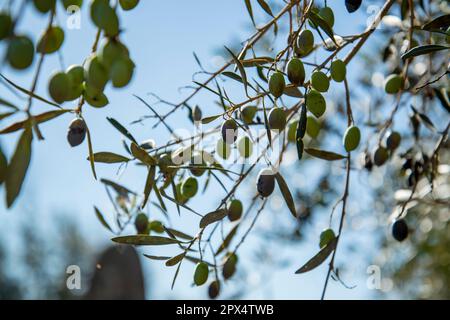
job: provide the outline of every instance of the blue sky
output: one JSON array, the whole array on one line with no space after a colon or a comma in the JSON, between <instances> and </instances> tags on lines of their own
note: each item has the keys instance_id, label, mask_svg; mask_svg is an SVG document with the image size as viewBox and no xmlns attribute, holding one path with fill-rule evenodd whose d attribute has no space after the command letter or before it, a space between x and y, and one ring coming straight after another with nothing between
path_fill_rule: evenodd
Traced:
<instances>
[{"instance_id":1,"label":"blue sky","mask_svg":"<svg viewBox=\"0 0 450 320\"><path fill-rule=\"evenodd\" d=\"M114 151L123 154L120 134L107 122L106 117L114 117L126 125L147 113L147 109L131 95L137 94L145 98L149 91L175 102L179 101L189 92L178 88L191 84L192 74L199 70L192 54L194 50L208 68L215 68L217 48L237 39L243 40L249 33L249 19L242 0L197 0L193 1L142 1L136 10L129 12L121 12L121 23L125 28L122 40L130 49L132 58L137 66L132 83L126 88L119 90L106 89L111 104L103 109L96 109L86 106L83 113L91 129L95 151ZM72 116L66 115L41 126L46 141L34 141L32 162L20 196L12 209L7 211L2 201L0 205L0 228L3 238L14 238L14 230L27 219L26 214L34 214L45 229L51 222L51 215L55 212L66 212L75 217L91 245L100 248L107 244L111 235L100 226L92 209L94 204L104 211L111 210L103 185L93 180L88 161L86 143L77 148L69 148L66 139L66 130ZM306 275L299 276L293 274L297 266L277 270L273 268L264 271L262 277L252 276L251 268L259 267L241 259L248 268L247 273L251 289L245 298L314 299L319 297L326 271L325 265ZM143 259L143 263L152 273L150 290L152 298L205 298L205 288L194 288L190 286L193 266L185 263L173 293L169 288L174 269L165 267L160 263ZM96 32L83 11L80 30L67 30L62 52L65 66L80 64L89 53ZM365 286L367 262L362 260L361 266L356 260L350 264L354 270L348 282L358 286L350 291L331 281L327 297L332 298L368 298L373 293ZM98 165L97 172L100 177L113 178L135 190L142 190L145 179L145 172L130 167L123 176L115 177L118 168ZM350 17L331 0L329 5L336 9L336 32L347 34L360 32L367 16L363 12ZM276 255L296 256L299 266L317 251L317 241L306 241L300 245L284 249ZM36 39L47 20L29 8L20 25L20 30L24 30ZM163 128L153 129L147 122L147 126L128 126L139 141L151 138L161 141L168 137ZM57 55L53 55L46 60L37 93L47 96L46 81L51 73L60 67ZM18 84L28 87L31 82L34 68L21 72L16 72L5 66L2 71ZM187 226L194 230L198 221L185 212L180 218L174 217L173 224L180 226ZM10 155L18 135L12 134L7 137L0 137L0 142ZM214 108L211 96L203 95L194 101L202 106L204 113L208 115L208 107ZM251 237L244 245L241 255L251 254L253 245L259 244L260 239ZM202 207L214 208L220 199L212 190L208 199L215 199L209 203L193 203ZM171 117L173 127L184 123L185 111ZM0 86L1 97L12 100L16 99L4 86ZM312 237L317 237L319 232L325 225L327 219L322 219L315 228ZM47 107L38 102L34 102L33 112L45 111ZM370 251L371 243L358 235L357 239ZM66 16L60 11L58 20L62 25ZM225 293L232 293L233 282L227 285ZM165 251L144 249L143 252L159 253ZM350 252L345 261L357 259ZM158 105L162 114L168 108L163 105ZM270 208L266 214L280 214ZM338 258L343 258L345 251L339 251ZM352 242L355 238L351 236L344 241ZM12 239L9 246L15 247Z\"/></svg>"}]
</instances>

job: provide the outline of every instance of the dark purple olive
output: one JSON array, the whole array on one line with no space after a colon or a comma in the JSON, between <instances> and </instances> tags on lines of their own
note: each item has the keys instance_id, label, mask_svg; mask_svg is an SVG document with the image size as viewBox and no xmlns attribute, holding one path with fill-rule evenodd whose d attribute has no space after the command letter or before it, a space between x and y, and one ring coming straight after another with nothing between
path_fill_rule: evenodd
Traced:
<instances>
[{"instance_id":1,"label":"dark purple olive","mask_svg":"<svg viewBox=\"0 0 450 320\"><path fill-rule=\"evenodd\" d=\"M392 234L394 238L398 241L403 241L407 238L408 234L408 227L406 223L403 219L399 219L395 221L392 226Z\"/></svg>"},{"instance_id":2,"label":"dark purple olive","mask_svg":"<svg viewBox=\"0 0 450 320\"><path fill-rule=\"evenodd\" d=\"M84 140L86 135L87 128L86 124L83 119L81 119L77 118L72 121L69 126L67 137L69 144L73 147L80 145Z\"/></svg>"},{"instance_id":3,"label":"dark purple olive","mask_svg":"<svg viewBox=\"0 0 450 320\"><path fill-rule=\"evenodd\" d=\"M346 0L345 3L346 8L349 13L356 12L354 11L358 10L361 5L362 1L363 0Z\"/></svg>"}]
</instances>

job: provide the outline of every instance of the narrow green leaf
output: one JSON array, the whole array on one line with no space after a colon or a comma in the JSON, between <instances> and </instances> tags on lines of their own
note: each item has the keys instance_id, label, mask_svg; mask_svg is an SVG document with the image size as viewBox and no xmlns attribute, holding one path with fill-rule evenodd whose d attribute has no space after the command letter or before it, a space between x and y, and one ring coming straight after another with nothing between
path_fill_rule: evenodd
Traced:
<instances>
[{"instance_id":1,"label":"narrow green leaf","mask_svg":"<svg viewBox=\"0 0 450 320\"><path fill-rule=\"evenodd\" d=\"M287 184L285 180L279 172L278 171L275 175L278 185L285 201L291 213L294 217L295 218L297 218L297 215L294 201L291 193Z\"/></svg>"},{"instance_id":2,"label":"narrow green leaf","mask_svg":"<svg viewBox=\"0 0 450 320\"><path fill-rule=\"evenodd\" d=\"M241 83L243 83L243 81L241 77L242 76L240 76L235 73L230 71L225 71L221 73L223 74L221 75L223 75L232 79Z\"/></svg>"},{"instance_id":3,"label":"narrow green leaf","mask_svg":"<svg viewBox=\"0 0 450 320\"><path fill-rule=\"evenodd\" d=\"M167 211L167 208L164 202L160 192L159 189L156 184L153 187L154 190L156 195L161 208L165 211Z\"/></svg>"},{"instance_id":4,"label":"narrow green leaf","mask_svg":"<svg viewBox=\"0 0 450 320\"><path fill-rule=\"evenodd\" d=\"M6 199L7 207L10 208L19 194L27 172L29 165L31 157L32 149L32 131L31 126L32 125L28 124L23 132L20 137L16 147L15 151L7 168L5 180L6 194Z\"/></svg>"},{"instance_id":5,"label":"narrow green leaf","mask_svg":"<svg viewBox=\"0 0 450 320\"><path fill-rule=\"evenodd\" d=\"M246 7L249 15L251 19L254 26L255 26L255 22L253 14L253 12L250 0L244 0L245 2Z\"/></svg>"},{"instance_id":6,"label":"narrow green leaf","mask_svg":"<svg viewBox=\"0 0 450 320\"><path fill-rule=\"evenodd\" d=\"M121 124L118 121L113 118L107 117L107 120L121 133L130 140L135 143L138 144L136 140L130 132Z\"/></svg>"},{"instance_id":7,"label":"narrow green leaf","mask_svg":"<svg viewBox=\"0 0 450 320\"><path fill-rule=\"evenodd\" d=\"M72 111L73 110L67 109L62 109L58 110L54 110L50 111L34 116L33 117L34 122L37 124L43 123L47 121L51 120L65 113ZM0 129L0 134L12 133L24 128L24 127L29 120L30 119L25 119L25 120L17 122L1 130Z\"/></svg>"},{"instance_id":8,"label":"narrow green leaf","mask_svg":"<svg viewBox=\"0 0 450 320\"><path fill-rule=\"evenodd\" d=\"M257 0L262 9L269 15L272 17L274 17L274 16L270 7L266 2L267 1L261 0Z\"/></svg>"},{"instance_id":9,"label":"narrow green leaf","mask_svg":"<svg viewBox=\"0 0 450 320\"><path fill-rule=\"evenodd\" d=\"M27 95L39 100L48 104L54 106L58 108L62 108L59 105L48 100L39 96L36 94L26 89L25 89L18 85L13 82L4 76L5 75L0 74L0 76L12 86L23 93L24 93Z\"/></svg>"},{"instance_id":10,"label":"narrow green leaf","mask_svg":"<svg viewBox=\"0 0 450 320\"><path fill-rule=\"evenodd\" d=\"M0 148L0 186L4 181L6 176L8 163L7 164L7 159L2 150L1 145Z\"/></svg>"},{"instance_id":11,"label":"narrow green leaf","mask_svg":"<svg viewBox=\"0 0 450 320\"><path fill-rule=\"evenodd\" d=\"M248 67L253 67L260 66L266 64L275 62L273 61L275 60L271 57L258 57L249 59L241 60L240 60L243 66L247 68Z\"/></svg>"},{"instance_id":12,"label":"narrow green leaf","mask_svg":"<svg viewBox=\"0 0 450 320\"><path fill-rule=\"evenodd\" d=\"M0 105L2 105L13 109L17 111L19 110L19 108L10 102L1 98L0 99Z\"/></svg>"},{"instance_id":13,"label":"narrow green leaf","mask_svg":"<svg viewBox=\"0 0 450 320\"><path fill-rule=\"evenodd\" d=\"M312 258L304 265L294 273L299 274L307 272L312 270L322 264L333 251L334 250L335 250L338 238L335 238L331 241Z\"/></svg>"},{"instance_id":14,"label":"narrow green leaf","mask_svg":"<svg viewBox=\"0 0 450 320\"><path fill-rule=\"evenodd\" d=\"M330 161L340 160L346 158L346 156L332 152L322 150L311 148L305 148L304 151L310 155L317 158L325 160Z\"/></svg>"},{"instance_id":15,"label":"narrow green leaf","mask_svg":"<svg viewBox=\"0 0 450 320\"><path fill-rule=\"evenodd\" d=\"M94 158L94 162L107 163L116 163L127 162L131 160L131 159L121 155L109 152L98 152L93 154Z\"/></svg>"},{"instance_id":16,"label":"narrow green leaf","mask_svg":"<svg viewBox=\"0 0 450 320\"><path fill-rule=\"evenodd\" d=\"M217 115L206 117L201 120L202 124L207 124L217 119L223 115L220 114L218 115Z\"/></svg>"},{"instance_id":17,"label":"narrow green leaf","mask_svg":"<svg viewBox=\"0 0 450 320\"><path fill-rule=\"evenodd\" d=\"M94 206L95 213L97 218L104 227L110 231L113 232L113 231L109 225L106 221L104 217L97 207Z\"/></svg>"},{"instance_id":18,"label":"narrow green leaf","mask_svg":"<svg viewBox=\"0 0 450 320\"><path fill-rule=\"evenodd\" d=\"M441 103L441 104L446 111L450 113L450 101L448 93L446 89L444 87L440 89L436 88L435 87L434 92Z\"/></svg>"},{"instance_id":19,"label":"narrow green leaf","mask_svg":"<svg viewBox=\"0 0 450 320\"><path fill-rule=\"evenodd\" d=\"M15 111L11 112L9 112L1 114L0 115L0 120L2 120L8 118L10 116L15 114L17 112Z\"/></svg>"},{"instance_id":20,"label":"narrow green leaf","mask_svg":"<svg viewBox=\"0 0 450 320\"><path fill-rule=\"evenodd\" d=\"M117 243L133 245L165 245L176 244L180 243L180 241L175 239L157 236L143 235L134 235L130 236L123 236L112 238L112 242L113 241Z\"/></svg>"},{"instance_id":21,"label":"narrow green leaf","mask_svg":"<svg viewBox=\"0 0 450 320\"><path fill-rule=\"evenodd\" d=\"M414 57L427 54L438 51L450 49L450 47L439 45L421 45L423 46L418 46L411 49L402 55L401 58L404 60Z\"/></svg>"},{"instance_id":22,"label":"narrow green leaf","mask_svg":"<svg viewBox=\"0 0 450 320\"><path fill-rule=\"evenodd\" d=\"M153 260L160 260L162 261L170 259L170 257L164 256L157 256L144 254L145 257L150 259Z\"/></svg>"},{"instance_id":23,"label":"narrow green leaf","mask_svg":"<svg viewBox=\"0 0 450 320\"><path fill-rule=\"evenodd\" d=\"M178 230L170 228L166 228L167 231L171 233L176 237L187 240L192 240L194 237L191 236Z\"/></svg>"},{"instance_id":24,"label":"narrow green leaf","mask_svg":"<svg viewBox=\"0 0 450 320\"><path fill-rule=\"evenodd\" d=\"M443 29L445 30L449 27L450 23L450 14L447 14L440 16L428 22L422 26L422 30L426 30L430 31Z\"/></svg>"},{"instance_id":25,"label":"narrow green leaf","mask_svg":"<svg viewBox=\"0 0 450 320\"><path fill-rule=\"evenodd\" d=\"M227 210L225 209L219 209L219 210L211 212L202 217L202 218L199 225L201 227L199 228L204 228L210 224L221 220L225 217L227 216Z\"/></svg>"},{"instance_id":26,"label":"narrow green leaf","mask_svg":"<svg viewBox=\"0 0 450 320\"><path fill-rule=\"evenodd\" d=\"M103 178L99 180L101 182L107 186L109 186L113 188L118 194L123 195L131 194L136 195L136 193L121 185L108 179Z\"/></svg>"},{"instance_id":27,"label":"narrow green leaf","mask_svg":"<svg viewBox=\"0 0 450 320\"><path fill-rule=\"evenodd\" d=\"M131 145L131 151L134 157L139 160L143 163L149 166L153 166L157 163L155 159L146 152L148 151L146 151L137 145L136 143L132 142Z\"/></svg>"},{"instance_id":28,"label":"narrow green leaf","mask_svg":"<svg viewBox=\"0 0 450 320\"><path fill-rule=\"evenodd\" d=\"M302 104L300 112L300 117L298 123L296 134L296 139L298 140L299 138L302 139L304 138L306 132L307 120L307 112L306 105L304 104Z\"/></svg>"},{"instance_id":29,"label":"narrow green leaf","mask_svg":"<svg viewBox=\"0 0 450 320\"><path fill-rule=\"evenodd\" d=\"M144 208L148 200L152 189L154 184L155 179L155 175L156 167L154 166L150 166L148 173L144 190L144 198L141 208Z\"/></svg>"},{"instance_id":30,"label":"narrow green leaf","mask_svg":"<svg viewBox=\"0 0 450 320\"><path fill-rule=\"evenodd\" d=\"M232 240L236 234L239 226L239 224L236 224L227 235L224 240L223 242L218 249L215 254L216 256L220 254L224 250L228 248Z\"/></svg>"},{"instance_id":31,"label":"narrow green leaf","mask_svg":"<svg viewBox=\"0 0 450 320\"><path fill-rule=\"evenodd\" d=\"M94 155L91 137L89 128L88 128L86 124L86 128L88 147L89 159L91 167L92 172L95 179L96 181L97 179L97 177L95 168Z\"/></svg>"},{"instance_id":32,"label":"narrow green leaf","mask_svg":"<svg viewBox=\"0 0 450 320\"><path fill-rule=\"evenodd\" d=\"M248 83L245 69L240 61L237 57L230 49L225 46L225 49L229 52L233 59L240 73L246 94L248 95Z\"/></svg>"},{"instance_id":33,"label":"narrow green leaf","mask_svg":"<svg viewBox=\"0 0 450 320\"><path fill-rule=\"evenodd\" d=\"M168 266L168 267L177 265L178 263L182 261L186 254L184 251L183 253L182 253L178 255L173 257L166 261L165 265Z\"/></svg>"}]
</instances>

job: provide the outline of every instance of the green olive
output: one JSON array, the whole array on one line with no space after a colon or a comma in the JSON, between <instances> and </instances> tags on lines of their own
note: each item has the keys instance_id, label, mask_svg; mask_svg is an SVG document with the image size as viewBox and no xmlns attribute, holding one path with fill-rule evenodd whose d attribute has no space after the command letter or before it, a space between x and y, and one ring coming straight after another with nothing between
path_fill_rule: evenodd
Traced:
<instances>
[{"instance_id":1,"label":"green olive","mask_svg":"<svg viewBox=\"0 0 450 320\"><path fill-rule=\"evenodd\" d=\"M239 138L237 142L238 151L241 157L244 158L250 158L253 152L253 144L249 137L247 136L243 136Z\"/></svg>"},{"instance_id":2,"label":"green olive","mask_svg":"<svg viewBox=\"0 0 450 320\"><path fill-rule=\"evenodd\" d=\"M149 221L147 215L143 213L139 213L136 217L134 223L136 229L138 234L147 234Z\"/></svg>"},{"instance_id":3,"label":"green olive","mask_svg":"<svg viewBox=\"0 0 450 320\"><path fill-rule=\"evenodd\" d=\"M70 93L71 87L71 83L69 78L67 74L63 72L54 73L50 79L48 87L49 93L52 98L55 102L60 103L65 102L68 97Z\"/></svg>"},{"instance_id":4,"label":"green olive","mask_svg":"<svg viewBox=\"0 0 450 320\"><path fill-rule=\"evenodd\" d=\"M273 107L270 111L268 116L269 126L271 130L276 130L280 131L284 130L284 129L286 125L286 114L284 110L278 107Z\"/></svg>"},{"instance_id":5,"label":"green olive","mask_svg":"<svg viewBox=\"0 0 450 320\"><path fill-rule=\"evenodd\" d=\"M182 182L176 184L176 194L174 196L175 200L179 203L182 204L184 204L190 199L186 197L182 194Z\"/></svg>"},{"instance_id":6,"label":"green olive","mask_svg":"<svg viewBox=\"0 0 450 320\"><path fill-rule=\"evenodd\" d=\"M126 11L134 9L138 4L139 2L139 0L119 0L120 5L122 8L122 9Z\"/></svg>"},{"instance_id":7,"label":"green olive","mask_svg":"<svg viewBox=\"0 0 450 320\"><path fill-rule=\"evenodd\" d=\"M320 71L314 71L311 77L311 83L313 88L320 92L324 92L328 91L330 83L328 78L325 73L324 73Z\"/></svg>"},{"instance_id":8,"label":"green olive","mask_svg":"<svg viewBox=\"0 0 450 320\"><path fill-rule=\"evenodd\" d=\"M235 142L237 138L238 131L238 127L236 123L233 119L228 119L223 122L223 123L221 127L221 132L223 141L228 144L231 144Z\"/></svg>"},{"instance_id":9,"label":"green olive","mask_svg":"<svg viewBox=\"0 0 450 320\"><path fill-rule=\"evenodd\" d=\"M272 95L276 98L279 98L283 94L285 87L286 86L284 77L282 73L277 71L272 74L269 80L269 90Z\"/></svg>"},{"instance_id":10,"label":"green olive","mask_svg":"<svg viewBox=\"0 0 450 320\"><path fill-rule=\"evenodd\" d=\"M57 26L53 26L44 33L39 40L36 48L37 52L48 54L53 53L59 50L64 40L64 33L63 29Z\"/></svg>"},{"instance_id":11,"label":"green olive","mask_svg":"<svg viewBox=\"0 0 450 320\"><path fill-rule=\"evenodd\" d=\"M163 233L165 231L164 226L161 221L155 220L154 220L149 223L148 229L157 233Z\"/></svg>"},{"instance_id":12,"label":"green olive","mask_svg":"<svg viewBox=\"0 0 450 320\"><path fill-rule=\"evenodd\" d=\"M199 262L196 266L194 274L194 282L197 286L201 286L202 285L207 281L209 274L209 269L208 265L204 262Z\"/></svg>"},{"instance_id":13,"label":"green olive","mask_svg":"<svg viewBox=\"0 0 450 320\"><path fill-rule=\"evenodd\" d=\"M12 28L13 23L10 15L5 12L0 12L0 40L1 40L7 37L11 34Z\"/></svg>"},{"instance_id":14,"label":"green olive","mask_svg":"<svg viewBox=\"0 0 450 320\"><path fill-rule=\"evenodd\" d=\"M204 160L202 153L198 152L199 153L196 153L192 156L190 164L191 168L190 169L191 174L197 177L201 176L204 174L205 170L204 168L197 168L199 167L203 167L207 166L206 162Z\"/></svg>"},{"instance_id":15,"label":"green olive","mask_svg":"<svg viewBox=\"0 0 450 320\"><path fill-rule=\"evenodd\" d=\"M386 145L388 149L392 151L396 149L397 149L400 144L401 140L401 136L399 132L393 131L388 136L386 140Z\"/></svg>"},{"instance_id":16,"label":"green olive","mask_svg":"<svg viewBox=\"0 0 450 320\"><path fill-rule=\"evenodd\" d=\"M80 97L83 92L84 88L83 89L84 73L84 69L82 66L78 65L72 65L66 70L66 74L69 76L71 86L70 87L70 91L66 100L71 101L76 99Z\"/></svg>"},{"instance_id":17,"label":"green olive","mask_svg":"<svg viewBox=\"0 0 450 320\"><path fill-rule=\"evenodd\" d=\"M83 84L84 93L83 91L83 96L88 104L94 107L99 108L105 107L109 102L108 98L106 96L103 92L99 91L95 88L94 88L89 84L85 82Z\"/></svg>"},{"instance_id":18,"label":"green olive","mask_svg":"<svg viewBox=\"0 0 450 320\"><path fill-rule=\"evenodd\" d=\"M257 180L257 188L258 192L262 197L266 197L270 196L273 192L275 187L275 178L274 174L272 170L268 168L264 169L262 169L259 174Z\"/></svg>"},{"instance_id":19,"label":"green olive","mask_svg":"<svg viewBox=\"0 0 450 320\"><path fill-rule=\"evenodd\" d=\"M25 69L31 65L33 61L34 55L34 46L32 41L28 37L24 36L16 36L11 39L9 43L7 52L7 56L9 63L13 68L18 69Z\"/></svg>"},{"instance_id":20,"label":"green olive","mask_svg":"<svg viewBox=\"0 0 450 320\"><path fill-rule=\"evenodd\" d=\"M382 166L387 160L389 156L387 149L383 147L379 146L375 151L373 156L374 164L377 166Z\"/></svg>"},{"instance_id":21,"label":"green olive","mask_svg":"<svg viewBox=\"0 0 450 320\"><path fill-rule=\"evenodd\" d=\"M115 61L111 67L110 72L110 76L112 83L113 87L120 88L126 86L130 82L133 75L135 64L128 58L123 58Z\"/></svg>"},{"instance_id":22,"label":"green olive","mask_svg":"<svg viewBox=\"0 0 450 320\"><path fill-rule=\"evenodd\" d=\"M214 299L218 297L220 293L220 283L218 280L214 280L216 281L211 282L208 288L208 296L211 298L209 299Z\"/></svg>"},{"instance_id":23,"label":"green olive","mask_svg":"<svg viewBox=\"0 0 450 320\"><path fill-rule=\"evenodd\" d=\"M233 199L229 204L227 209L228 213L227 214L230 221L235 221L240 219L242 214L243 208L242 202L241 201L237 199Z\"/></svg>"},{"instance_id":24,"label":"green olive","mask_svg":"<svg viewBox=\"0 0 450 320\"><path fill-rule=\"evenodd\" d=\"M349 126L345 132L343 139L343 144L347 152L351 152L357 148L360 142L361 134L359 128L355 126Z\"/></svg>"},{"instance_id":25,"label":"green olive","mask_svg":"<svg viewBox=\"0 0 450 320\"><path fill-rule=\"evenodd\" d=\"M42 13L46 13L55 8L56 0L33 0L34 5L37 10Z\"/></svg>"},{"instance_id":26,"label":"green olive","mask_svg":"<svg viewBox=\"0 0 450 320\"><path fill-rule=\"evenodd\" d=\"M321 93L313 89L312 89L307 93L306 100L306 106L308 110L318 118L322 116L324 113L326 109L326 102L324 98Z\"/></svg>"},{"instance_id":27,"label":"green olive","mask_svg":"<svg viewBox=\"0 0 450 320\"><path fill-rule=\"evenodd\" d=\"M101 63L97 55L93 54L88 59L85 66L85 74L86 82L92 87L99 91L103 91L105 86L109 79L108 72L107 68Z\"/></svg>"},{"instance_id":28,"label":"green olive","mask_svg":"<svg viewBox=\"0 0 450 320\"><path fill-rule=\"evenodd\" d=\"M253 119L257 111L257 107L255 106L251 106L247 105L247 106L242 107L240 111L240 116L243 122L247 124L249 124L253 123Z\"/></svg>"},{"instance_id":29,"label":"green olive","mask_svg":"<svg viewBox=\"0 0 450 320\"><path fill-rule=\"evenodd\" d=\"M224 139L218 139L217 142L216 151L219 156L223 159L228 159L231 153L231 150L229 144L227 144L222 140Z\"/></svg>"},{"instance_id":30,"label":"green olive","mask_svg":"<svg viewBox=\"0 0 450 320\"><path fill-rule=\"evenodd\" d=\"M320 233L320 241L319 246L321 249L328 245L330 242L336 238L334 231L331 229L326 229Z\"/></svg>"},{"instance_id":31,"label":"green olive","mask_svg":"<svg viewBox=\"0 0 450 320\"><path fill-rule=\"evenodd\" d=\"M321 127L320 123L319 122L316 117L310 115L307 117L306 128L306 132L311 138L315 138L319 135Z\"/></svg>"},{"instance_id":32,"label":"green olive","mask_svg":"<svg viewBox=\"0 0 450 320\"><path fill-rule=\"evenodd\" d=\"M319 13L318 13L321 18L326 21L328 25L332 28L334 25L334 15L333 10L329 7L324 7L319 10Z\"/></svg>"},{"instance_id":33,"label":"green olive","mask_svg":"<svg viewBox=\"0 0 450 320\"><path fill-rule=\"evenodd\" d=\"M195 196L198 190L198 183L196 178L192 177L187 177L183 182L181 186L181 191L182 195L186 198L191 198Z\"/></svg>"},{"instance_id":34,"label":"green olive","mask_svg":"<svg viewBox=\"0 0 450 320\"><path fill-rule=\"evenodd\" d=\"M314 46L314 37L313 33L309 30L305 29L300 32L297 39L296 44L296 52L298 56L302 57L306 56L313 50Z\"/></svg>"},{"instance_id":35,"label":"green olive","mask_svg":"<svg viewBox=\"0 0 450 320\"><path fill-rule=\"evenodd\" d=\"M158 160L158 165L160 169L161 172L165 174L171 174L175 172L177 170L174 168L169 168L169 167L174 165L173 163L170 155L166 153L165 153L161 155Z\"/></svg>"},{"instance_id":36,"label":"green olive","mask_svg":"<svg viewBox=\"0 0 450 320\"><path fill-rule=\"evenodd\" d=\"M305 79L305 71L304 66L301 60L297 58L292 58L289 62L287 66L287 70L288 78L291 83L296 85L298 86L303 84Z\"/></svg>"},{"instance_id":37,"label":"green olive","mask_svg":"<svg viewBox=\"0 0 450 320\"><path fill-rule=\"evenodd\" d=\"M99 59L102 64L108 68L112 66L115 61L126 58L129 58L129 52L126 46L117 40L108 38L102 45L99 50L98 55Z\"/></svg>"},{"instance_id":38,"label":"green olive","mask_svg":"<svg viewBox=\"0 0 450 320\"><path fill-rule=\"evenodd\" d=\"M401 90L403 82L403 80L401 76L396 74L390 74L385 80L385 89L386 93L390 94L394 94L399 92Z\"/></svg>"},{"instance_id":39,"label":"green olive","mask_svg":"<svg viewBox=\"0 0 450 320\"><path fill-rule=\"evenodd\" d=\"M234 254L229 254L224 258L226 259L224 265L223 264L222 274L224 278L224 279L228 279L232 277L234 274L236 270L236 266L238 259L236 255Z\"/></svg>"},{"instance_id":40,"label":"green olive","mask_svg":"<svg viewBox=\"0 0 450 320\"><path fill-rule=\"evenodd\" d=\"M331 76L333 80L337 82L341 82L345 80L346 74L346 63L341 60L336 60L331 63Z\"/></svg>"},{"instance_id":41,"label":"green olive","mask_svg":"<svg viewBox=\"0 0 450 320\"><path fill-rule=\"evenodd\" d=\"M91 18L95 25L99 28L103 30L107 36L112 37L117 35L119 31L119 22L118 17L115 11L109 4L109 0L94 0L91 5L90 14L91 14Z\"/></svg>"},{"instance_id":42,"label":"green olive","mask_svg":"<svg viewBox=\"0 0 450 320\"><path fill-rule=\"evenodd\" d=\"M84 120L79 118L76 118L70 123L67 134L67 139L71 147L74 147L80 145L84 140L86 135L87 129L87 128L86 124Z\"/></svg>"}]
</instances>

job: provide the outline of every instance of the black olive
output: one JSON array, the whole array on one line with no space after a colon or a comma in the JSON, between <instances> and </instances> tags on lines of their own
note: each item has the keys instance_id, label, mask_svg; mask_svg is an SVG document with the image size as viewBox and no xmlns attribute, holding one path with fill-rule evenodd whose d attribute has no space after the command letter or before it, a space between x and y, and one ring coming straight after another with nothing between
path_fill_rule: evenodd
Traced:
<instances>
[{"instance_id":1,"label":"black olive","mask_svg":"<svg viewBox=\"0 0 450 320\"><path fill-rule=\"evenodd\" d=\"M406 223L403 219L399 219L394 222L392 226L392 234L395 239L400 242L406 239L408 235L408 227Z\"/></svg>"}]
</instances>

